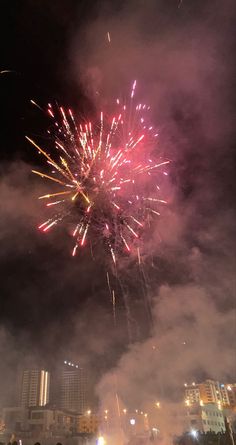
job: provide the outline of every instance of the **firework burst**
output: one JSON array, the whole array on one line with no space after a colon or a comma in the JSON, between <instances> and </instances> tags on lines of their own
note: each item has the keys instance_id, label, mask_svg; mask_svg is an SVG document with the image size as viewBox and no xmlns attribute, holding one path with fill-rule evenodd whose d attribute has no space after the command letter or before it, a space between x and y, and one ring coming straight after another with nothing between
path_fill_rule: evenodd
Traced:
<instances>
[{"instance_id":1,"label":"firework burst","mask_svg":"<svg viewBox=\"0 0 236 445\"><path fill-rule=\"evenodd\" d=\"M123 251L130 252L137 243L150 216L157 217L160 213L160 206L166 202L160 198L160 191L158 175L165 173L162 168L170 161L159 158L151 159L151 153L156 151L158 133L147 122L146 116L149 106L134 103L134 99L136 84L135 80L131 90L129 105L123 103L117 98L116 103L116 113L113 118L109 119L101 112L98 124L94 125L90 122L78 121L71 110L66 110L62 107L54 109L50 103L47 110L53 121L53 130L49 132L54 136L55 147L50 154L30 138L26 137L29 142L44 156L52 172L32 171L55 186L45 195L39 197L40 200L47 200L46 205L52 212L50 217L38 226L45 233L54 226L67 222L74 225L72 233L74 240L72 255L76 254L78 248L83 247L89 238L93 244L97 240L102 241L106 252L108 249L115 264L117 260L117 255Z\"/></svg>"}]
</instances>

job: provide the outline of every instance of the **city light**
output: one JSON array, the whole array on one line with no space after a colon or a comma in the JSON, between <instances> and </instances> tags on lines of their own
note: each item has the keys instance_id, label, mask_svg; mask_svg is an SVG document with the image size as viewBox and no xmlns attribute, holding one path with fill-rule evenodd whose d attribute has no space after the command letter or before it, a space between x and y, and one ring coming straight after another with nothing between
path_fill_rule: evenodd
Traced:
<instances>
[{"instance_id":1,"label":"city light","mask_svg":"<svg viewBox=\"0 0 236 445\"><path fill-rule=\"evenodd\" d=\"M124 408L123 411L124 415L125 414L127 413L127 409Z\"/></svg>"},{"instance_id":2,"label":"city light","mask_svg":"<svg viewBox=\"0 0 236 445\"><path fill-rule=\"evenodd\" d=\"M130 418L130 423L131 425L135 425L136 422L134 418L132 418L131 420Z\"/></svg>"},{"instance_id":3,"label":"city light","mask_svg":"<svg viewBox=\"0 0 236 445\"><path fill-rule=\"evenodd\" d=\"M66 365L77 368L78 370L79 366L78 364L75 364L69 361L65 360L64 361L63 363Z\"/></svg>"},{"instance_id":4,"label":"city light","mask_svg":"<svg viewBox=\"0 0 236 445\"><path fill-rule=\"evenodd\" d=\"M106 443L106 442L103 436L99 436L97 439L97 445L105 445Z\"/></svg>"},{"instance_id":5,"label":"city light","mask_svg":"<svg viewBox=\"0 0 236 445\"><path fill-rule=\"evenodd\" d=\"M191 433L192 437L197 438L198 436L198 434L196 430L191 430Z\"/></svg>"},{"instance_id":6,"label":"city light","mask_svg":"<svg viewBox=\"0 0 236 445\"><path fill-rule=\"evenodd\" d=\"M155 404L156 407L159 408L160 408L160 402L157 401Z\"/></svg>"}]
</instances>

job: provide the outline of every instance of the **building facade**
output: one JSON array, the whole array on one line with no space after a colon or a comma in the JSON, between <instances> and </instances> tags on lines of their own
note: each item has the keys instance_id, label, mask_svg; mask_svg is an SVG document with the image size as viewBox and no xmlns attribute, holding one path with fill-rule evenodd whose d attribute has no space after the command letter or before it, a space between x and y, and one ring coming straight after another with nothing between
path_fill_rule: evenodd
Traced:
<instances>
[{"instance_id":1,"label":"building facade","mask_svg":"<svg viewBox=\"0 0 236 445\"><path fill-rule=\"evenodd\" d=\"M6 432L25 433L27 437L49 437L58 436L65 437L72 436L78 432L78 416L66 411L54 409L49 409L45 407L35 407L29 408L19 407L3 408L3 416Z\"/></svg>"},{"instance_id":2,"label":"building facade","mask_svg":"<svg viewBox=\"0 0 236 445\"><path fill-rule=\"evenodd\" d=\"M226 390L228 395L229 405L231 408L235 408L236 411L236 383L232 383L234 384L221 384L221 388L223 385L225 389Z\"/></svg>"},{"instance_id":3,"label":"building facade","mask_svg":"<svg viewBox=\"0 0 236 445\"><path fill-rule=\"evenodd\" d=\"M89 410L87 413L78 417L78 432L81 433L97 434L99 430L101 424L101 420L99 416L96 414L92 414Z\"/></svg>"},{"instance_id":4,"label":"building facade","mask_svg":"<svg viewBox=\"0 0 236 445\"><path fill-rule=\"evenodd\" d=\"M187 430L193 430L201 432L206 433L211 431L215 433L222 433L226 431L225 425L224 418L222 410L220 410L216 404L208 404L203 406L199 405L195 405L189 408L187 412Z\"/></svg>"},{"instance_id":5,"label":"building facade","mask_svg":"<svg viewBox=\"0 0 236 445\"><path fill-rule=\"evenodd\" d=\"M19 405L22 407L40 406L44 406L49 403L50 375L48 371L40 369L33 369L31 370L24 370L22 376L20 387L19 401Z\"/></svg>"},{"instance_id":6,"label":"building facade","mask_svg":"<svg viewBox=\"0 0 236 445\"><path fill-rule=\"evenodd\" d=\"M236 406L236 384L226 384L215 381L209 379L199 384L193 383L190 385L185 384L185 402L188 407L196 403L211 404L217 404L223 407Z\"/></svg>"},{"instance_id":7,"label":"building facade","mask_svg":"<svg viewBox=\"0 0 236 445\"><path fill-rule=\"evenodd\" d=\"M6 407L8 408L3 408L3 413L2 415L3 421L5 425L5 429L12 432L19 431L24 431L28 429L28 425L29 409L24 407Z\"/></svg>"},{"instance_id":8,"label":"building facade","mask_svg":"<svg viewBox=\"0 0 236 445\"><path fill-rule=\"evenodd\" d=\"M64 410L68 410L80 414L84 414L88 408L87 403L87 375L85 370L77 365L73 363L65 361L60 373L59 384L59 404L60 408Z\"/></svg>"}]
</instances>

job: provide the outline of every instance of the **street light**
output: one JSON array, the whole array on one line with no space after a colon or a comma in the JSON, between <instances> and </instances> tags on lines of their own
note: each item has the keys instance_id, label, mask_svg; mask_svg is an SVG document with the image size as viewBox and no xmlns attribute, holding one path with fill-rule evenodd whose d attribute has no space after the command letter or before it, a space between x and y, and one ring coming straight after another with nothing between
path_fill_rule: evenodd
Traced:
<instances>
[{"instance_id":1,"label":"street light","mask_svg":"<svg viewBox=\"0 0 236 445\"><path fill-rule=\"evenodd\" d=\"M192 436L193 437L196 439L198 436L198 432L196 430L192 429L190 433Z\"/></svg>"}]
</instances>

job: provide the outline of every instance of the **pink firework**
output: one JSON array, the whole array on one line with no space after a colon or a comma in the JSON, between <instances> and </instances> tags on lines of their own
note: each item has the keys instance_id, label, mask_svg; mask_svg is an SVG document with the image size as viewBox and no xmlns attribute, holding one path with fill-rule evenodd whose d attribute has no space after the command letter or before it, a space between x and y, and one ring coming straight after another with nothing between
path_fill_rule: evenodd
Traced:
<instances>
[{"instance_id":1,"label":"pink firework","mask_svg":"<svg viewBox=\"0 0 236 445\"><path fill-rule=\"evenodd\" d=\"M75 225L72 232L74 243L72 255L76 254L78 248L85 246L88 239L93 243L98 240L102 241L106 249L110 251L112 259L116 263L117 253L123 251L130 252L144 230L147 220L160 215L160 205L167 203L160 198L159 178L161 174L166 174L162 167L170 162L161 158L151 159L151 153L157 151L157 140L158 134L151 125L147 123L147 115L149 108L145 105L134 103L136 80L132 86L129 104L122 103L120 99L116 100L116 113L110 120L101 112L98 123L79 121L70 109L66 110L62 107L54 109L50 103L47 110L53 121L53 133L55 144L55 149L49 153L28 137L29 142L44 156L51 171L46 173L34 170L34 173L51 182L55 186L49 193L38 198L42 200L47 200L47 206L52 213L46 221L39 225L39 229L46 232L54 226L68 222Z\"/></svg>"}]
</instances>

